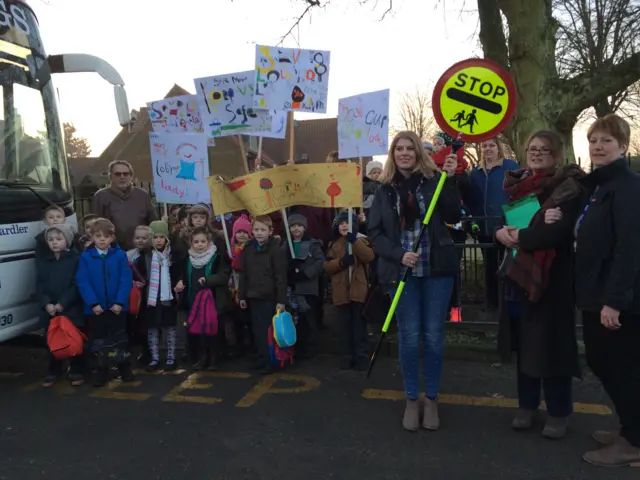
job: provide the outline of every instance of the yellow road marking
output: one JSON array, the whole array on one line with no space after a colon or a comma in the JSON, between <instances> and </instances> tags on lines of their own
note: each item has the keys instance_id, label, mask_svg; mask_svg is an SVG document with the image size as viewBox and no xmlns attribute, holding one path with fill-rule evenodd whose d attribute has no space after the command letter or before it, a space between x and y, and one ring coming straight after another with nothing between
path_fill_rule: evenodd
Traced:
<instances>
[{"instance_id":1,"label":"yellow road marking","mask_svg":"<svg viewBox=\"0 0 640 480\"><path fill-rule=\"evenodd\" d=\"M492 407L505 408L518 408L518 403L517 399L498 397L482 397L452 394L439 394L438 399L439 403L468 406ZM362 398L369 399L398 401L406 399L404 391L398 390L366 389L362 393ZM612 415L611 409L605 405L580 403L574 403L574 411L578 413L598 415ZM542 402L541 408L546 410L546 405Z\"/></svg>"},{"instance_id":2,"label":"yellow road marking","mask_svg":"<svg viewBox=\"0 0 640 480\"><path fill-rule=\"evenodd\" d=\"M70 395L76 393L77 387L73 387L64 379L59 379L53 387L47 388L42 387L42 380L28 385L22 388L21 391L25 393L30 392L37 390L54 390L57 394L64 395Z\"/></svg>"},{"instance_id":3,"label":"yellow road marking","mask_svg":"<svg viewBox=\"0 0 640 480\"><path fill-rule=\"evenodd\" d=\"M121 381L120 378L109 382L103 387L96 390L89 394L90 397L95 398L117 399L124 400L128 400L145 401L152 397L152 395L144 393L124 392L115 391L116 389L124 386L131 387L139 387L142 382L140 381L135 381L126 383Z\"/></svg>"},{"instance_id":4,"label":"yellow road marking","mask_svg":"<svg viewBox=\"0 0 640 480\"><path fill-rule=\"evenodd\" d=\"M208 404L215 404L223 402L223 398L196 396L190 396L184 395L186 390L199 390L208 389L213 387L213 383L197 383L200 378L220 378L243 379L251 378L249 374L240 372L200 372L192 374L178 386L174 388L161 399L167 402L184 402Z\"/></svg>"},{"instance_id":5,"label":"yellow road marking","mask_svg":"<svg viewBox=\"0 0 640 480\"><path fill-rule=\"evenodd\" d=\"M17 373L11 372L0 372L0 379L9 378L15 378L20 376L24 374L21 372L15 372Z\"/></svg>"},{"instance_id":6,"label":"yellow road marking","mask_svg":"<svg viewBox=\"0 0 640 480\"><path fill-rule=\"evenodd\" d=\"M253 406L262 396L269 394L290 394L306 392L318 388L321 382L317 379L313 377L304 375L278 374L273 374L265 377L244 396L235 406L244 408ZM272 387L279 381L284 381L299 382L301 385L294 387L283 388L279 387Z\"/></svg>"},{"instance_id":7,"label":"yellow road marking","mask_svg":"<svg viewBox=\"0 0 640 480\"><path fill-rule=\"evenodd\" d=\"M172 375L181 375L187 372L187 369L179 369L166 371L164 370L151 371L151 372L144 369L133 370L134 375L150 375L154 376L155 375L159 376Z\"/></svg>"}]
</instances>

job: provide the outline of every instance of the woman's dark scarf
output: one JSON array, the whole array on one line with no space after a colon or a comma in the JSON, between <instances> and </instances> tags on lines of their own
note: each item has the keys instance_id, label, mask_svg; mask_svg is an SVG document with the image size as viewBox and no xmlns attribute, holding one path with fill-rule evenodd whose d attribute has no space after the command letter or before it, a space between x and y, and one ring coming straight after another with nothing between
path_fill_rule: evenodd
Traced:
<instances>
[{"instance_id":1,"label":"woman's dark scarf","mask_svg":"<svg viewBox=\"0 0 640 480\"><path fill-rule=\"evenodd\" d=\"M415 221L419 219L420 214L417 196L417 191L421 184L424 177L421 172L416 172L407 178L397 172L393 180L392 185L398 194L399 200L401 228L404 230L413 230Z\"/></svg>"},{"instance_id":2,"label":"woman's dark scarf","mask_svg":"<svg viewBox=\"0 0 640 480\"><path fill-rule=\"evenodd\" d=\"M526 169L506 172L503 190L509 197L511 202L525 197L531 194L535 194L541 203L541 208L534 216L529 225L531 227L544 222L544 214L546 210L559 206L563 203L579 196L582 190L578 180L586 175L578 165L572 164L558 169L554 168L540 174L534 175L530 169ZM551 270L556 254L556 250L536 250L532 252L527 252L519 248L516 254L509 263L507 267L507 276L522 288L528 295L528 300L538 303L548 284Z\"/></svg>"}]
</instances>

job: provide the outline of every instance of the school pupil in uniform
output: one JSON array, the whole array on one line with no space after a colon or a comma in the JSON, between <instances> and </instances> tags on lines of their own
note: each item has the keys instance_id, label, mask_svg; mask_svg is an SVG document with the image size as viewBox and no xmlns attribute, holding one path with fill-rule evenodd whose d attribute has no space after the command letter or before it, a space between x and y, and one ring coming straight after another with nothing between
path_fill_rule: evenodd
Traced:
<instances>
[{"instance_id":1,"label":"school pupil in uniform","mask_svg":"<svg viewBox=\"0 0 640 480\"><path fill-rule=\"evenodd\" d=\"M311 345L315 340L316 321L315 312L319 299L319 278L322 274L324 257L321 241L310 237L307 231L307 218L301 214L293 213L288 219L294 252L292 256L287 242L281 247L288 259L288 283L292 296L295 296L294 303L298 306L296 314L298 320L297 327L297 339L295 353L297 358L311 358Z\"/></svg>"},{"instance_id":2,"label":"school pupil in uniform","mask_svg":"<svg viewBox=\"0 0 640 480\"><path fill-rule=\"evenodd\" d=\"M354 368L360 371L367 370L369 362L366 324L362 316L362 310L367 294L368 288L369 264L375 259L375 253L368 238L361 234L349 232L349 211L339 213L334 222L334 240L329 246L324 264L325 271L331 276L332 288L332 298L342 330L343 356L339 367L344 370ZM352 221L355 226L357 221L354 215ZM352 251L351 255L348 250L350 244ZM350 281L349 276L350 267L352 276Z\"/></svg>"},{"instance_id":3,"label":"school pupil in uniform","mask_svg":"<svg viewBox=\"0 0 640 480\"><path fill-rule=\"evenodd\" d=\"M153 250L152 241L152 234L149 226L143 225L139 225L134 231L134 238L133 240L134 248L126 252L131 267L133 271L133 279L134 285L142 293L146 284L145 276L141 273L147 270L145 265L140 266L141 260L142 259L143 264L148 253ZM142 323L139 313L133 314L129 311L127 320L129 341L130 346L142 346L142 352L138 359L140 363L147 365L151 362L151 355L148 346L148 336L146 328Z\"/></svg>"},{"instance_id":4,"label":"school pupil in uniform","mask_svg":"<svg viewBox=\"0 0 640 480\"><path fill-rule=\"evenodd\" d=\"M147 338L151 359L147 367L148 372L160 369L160 343L161 333L164 333L167 347L167 355L164 370L171 371L177 368L175 353L176 349L177 300L174 294L174 289L180 278L180 266L172 264L168 225L165 221L153 221L149 226L152 237L152 248L146 251L144 255L139 258L136 264L136 269L144 279L141 309L139 315L140 322L147 328Z\"/></svg>"},{"instance_id":5,"label":"school pupil in uniform","mask_svg":"<svg viewBox=\"0 0 640 480\"><path fill-rule=\"evenodd\" d=\"M263 374L270 374L273 370L269 360L268 329L277 310L284 311L287 298L287 264L285 254L279 246L279 242L272 236L273 230L271 218L265 215L254 217L252 224L253 240L247 244L242 253L241 260L239 284L239 302L242 309L249 309L257 348L256 364L253 366Z\"/></svg>"},{"instance_id":6,"label":"school pupil in uniform","mask_svg":"<svg viewBox=\"0 0 640 480\"><path fill-rule=\"evenodd\" d=\"M252 227L247 215L242 214L234 223L232 227L231 251L231 275L229 281L229 287L231 292L233 304L232 311L233 321L235 326L236 338L236 356L241 357L245 355L247 339L244 331L248 330L249 351L255 351L255 342L253 337L251 321L249 311L241 309L239 305L238 288L240 272L241 258L242 253L245 247L251 240Z\"/></svg>"},{"instance_id":7,"label":"school pupil in uniform","mask_svg":"<svg viewBox=\"0 0 640 480\"><path fill-rule=\"evenodd\" d=\"M91 232L91 228L95 220L99 218L96 214L87 214L82 218L83 232L79 239L79 242L83 250L92 247Z\"/></svg>"},{"instance_id":8,"label":"school pupil in uniform","mask_svg":"<svg viewBox=\"0 0 640 480\"><path fill-rule=\"evenodd\" d=\"M126 313L129 307L129 297L133 282L132 272L126 254L118 245L112 246L115 239L115 227L108 219L98 218L92 226L93 247L84 251L80 258L76 276L77 285L84 304L84 313L87 317L89 338L92 344L103 341L110 341L126 330ZM102 387L109 379L109 367L99 366L94 371L93 386ZM118 368L123 382L135 381L128 358L119 364ZM129 348L125 344L122 348Z\"/></svg>"},{"instance_id":9,"label":"school pupil in uniform","mask_svg":"<svg viewBox=\"0 0 640 480\"><path fill-rule=\"evenodd\" d=\"M37 276L36 287L38 303L41 308L41 324L48 330L52 318L61 315L66 316L74 325L80 329L84 327L84 316L82 312L82 300L78 292L75 276L79 260L79 253L69 247L73 241L73 232L67 224L55 224L44 230L44 235L49 247L49 251L45 253L37 264ZM85 363L85 356L70 358L68 378L72 386L79 386L84 383ZM49 352L49 366L43 382L43 387L52 387L63 373L63 362L55 359Z\"/></svg>"},{"instance_id":10,"label":"school pupil in uniform","mask_svg":"<svg viewBox=\"0 0 640 480\"><path fill-rule=\"evenodd\" d=\"M43 221L46 227L58 224L66 224L66 217L63 208L56 205L50 205L44 210L43 217ZM42 232L35 236L36 245L35 250L36 259L40 258L44 255L48 254L49 250L49 246L43 230ZM73 241L68 247L74 249L80 253L84 250L84 248L79 241L80 236L74 232Z\"/></svg>"},{"instance_id":11,"label":"school pupil in uniform","mask_svg":"<svg viewBox=\"0 0 640 480\"><path fill-rule=\"evenodd\" d=\"M182 293L181 307L191 312L194 307L197 294L202 290L211 289L218 322L218 333L214 335L203 328L199 333L191 331L187 333L187 343L193 370L218 370L221 357L221 332L224 327L225 318L230 312L232 304L231 294L228 287L231 268L224 239L221 235L212 234L209 228L205 226L193 228L191 236L191 246L188 257L182 269L182 278L175 290ZM202 321L212 321L211 317Z\"/></svg>"}]
</instances>

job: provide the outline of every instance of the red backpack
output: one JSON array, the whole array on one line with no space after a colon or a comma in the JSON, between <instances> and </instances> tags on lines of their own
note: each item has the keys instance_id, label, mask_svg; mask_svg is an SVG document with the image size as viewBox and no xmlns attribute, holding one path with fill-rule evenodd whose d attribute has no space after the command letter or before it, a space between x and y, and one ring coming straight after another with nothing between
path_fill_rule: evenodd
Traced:
<instances>
[{"instance_id":1,"label":"red backpack","mask_svg":"<svg viewBox=\"0 0 640 480\"><path fill-rule=\"evenodd\" d=\"M294 361L294 346L290 347L282 348L278 346L274 336L273 326L271 324L268 329L268 342L270 358L269 358L271 365L280 369L284 368L287 361L292 365Z\"/></svg>"},{"instance_id":2,"label":"red backpack","mask_svg":"<svg viewBox=\"0 0 640 480\"><path fill-rule=\"evenodd\" d=\"M218 332L218 316L213 295L210 289L204 288L196 294L193 305L191 309L187 320L188 330L190 334L198 335L215 336Z\"/></svg>"},{"instance_id":3,"label":"red backpack","mask_svg":"<svg viewBox=\"0 0 640 480\"><path fill-rule=\"evenodd\" d=\"M51 321L47 333L47 343L51 353L56 360L64 360L74 357L81 356L84 352L84 343L88 338L65 316L56 316Z\"/></svg>"}]
</instances>

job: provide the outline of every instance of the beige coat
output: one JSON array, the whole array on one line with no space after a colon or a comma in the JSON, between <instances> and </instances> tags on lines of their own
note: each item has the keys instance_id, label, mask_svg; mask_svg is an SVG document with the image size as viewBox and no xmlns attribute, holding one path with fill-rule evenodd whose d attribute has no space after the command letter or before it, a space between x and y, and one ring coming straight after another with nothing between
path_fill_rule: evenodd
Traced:
<instances>
[{"instance_id":1,"label":"beige coat","mask_svg":"<svg viewBox=\"0 0 640 480\"><path fill-rule=\"evenodd\" d=\"M352 246L354 258L353 272L351 282L349 282L349 267L343 267L342 258L348 253L347 246L347 241L345 237L340 238L330 244L324 264L324 269L332 278L332 297L334 305L343 305L352 302L364 303L368 290L367 276L370 276L369 263L374 260L375 254L368 238L364 236L359 236Z\"/></svg>"}]
</instances>

